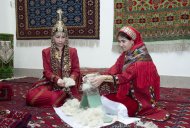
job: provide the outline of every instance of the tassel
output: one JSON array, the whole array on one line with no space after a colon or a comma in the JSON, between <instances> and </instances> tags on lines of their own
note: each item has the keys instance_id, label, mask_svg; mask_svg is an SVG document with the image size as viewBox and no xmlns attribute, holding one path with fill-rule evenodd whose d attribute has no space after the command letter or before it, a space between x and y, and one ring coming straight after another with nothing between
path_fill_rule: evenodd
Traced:
<instances>
[{"instance_id":1,"label":"tassel","mask_svg":"<svg viewBox=\"0 0 190 128\"><path fill-rule=\"evenodd\" d=\"M51 39L46 39L42 40L17 40L16 42L16 46L19 47L25 47L40 46L50 46L51 44ZM99 46L99 40L82 39L81 39L69 39L69 46L77 47L80 46L84 46L93 47L97 46L95 47Z\"/></svg>"}]
</instances>

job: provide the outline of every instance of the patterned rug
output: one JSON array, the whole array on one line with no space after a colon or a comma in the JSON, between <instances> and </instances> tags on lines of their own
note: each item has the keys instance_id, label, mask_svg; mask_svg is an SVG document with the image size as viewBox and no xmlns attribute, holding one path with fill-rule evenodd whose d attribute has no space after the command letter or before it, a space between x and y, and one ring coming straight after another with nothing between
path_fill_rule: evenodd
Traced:
<instances>
[{"instance_id":1,"label":"patterned rug","mask_svg":"<svg viewBox=\"0 0 190 128\"><path fill-rule=\"evenodd\" d=\"M70 38L75 39L99 39L99 0L38 0L40 1L34 0L18 0L14 2L16 2L17 28L17 38L18 40L27 39L45 39L50 38L52 25L53 26L55 24L57 16L56 12L59 7L63 10L63 18L64 22L68 29L68 33Z\"/></svg>"},{"instance_id":2,"label":"patterned rug","mask_svg":"<svg viewBox=\"0 0 190 128\"><path fill-rule=\"evenodd\" d=\"M114 6L115 4L114 11L114 36L122 26L127 25L132 26L141 32L143 37L144 41L161 41L165 40L186 39L190 39L190 10L189 5L190 7L190 1L188 0L114 0Z\"/></svg>"},{"instance_id":3,"label":"patterned rug","mask_svg":"<svg viewBox=\"0 0 190 128\"><path fill-rule=\"evenodd\" d=\"M14 95L11 101L0 101L0 106L1 106L10 110L16 110L27 111L31 113L32 114L32 118L28 125L28 128L70 128L70 126L62 121L58 116L53 109L54 108L42 108L32 107L26 106L25 101L25 94L28 89L31 88L32 83L37 80L37 78L29 77L25 78L23 78L12 80L7 81L3 81L4 84L8 84L12 87L14 91ZM190 89L174 88L161 88L161 99L159 103L159 104L171 113L171 118L168 120L164 122L153 122L160 128L188 128L190 125ZM119 122L115 122L115 123L111 125L106 127L107 128L136 128L135 124L125 125ZM141 120L145 122L147 121L145 120Z\"/></svg>"}]
</instances>

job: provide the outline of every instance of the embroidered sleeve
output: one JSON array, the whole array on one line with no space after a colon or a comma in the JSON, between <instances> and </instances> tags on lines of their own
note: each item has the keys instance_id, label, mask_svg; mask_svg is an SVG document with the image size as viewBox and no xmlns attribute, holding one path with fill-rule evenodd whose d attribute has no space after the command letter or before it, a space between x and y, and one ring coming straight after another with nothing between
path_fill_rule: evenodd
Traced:
<instances>
[{"instance_id":1,"label":"embroidered sleeve","mask_svg":"<svg viewBox=\"0 0 190 128\"><path fill-rule=\"evenodd\" d=\"M135 76L136 70L135 72L136 68L135 70L135 65L133 64L131 64L127 69L120 74L117 74L116 77L117 81L116 79L117 83L116 81L117 84L122 84L127 83L132 80Z\"/></svg>"},{"instance_id":2,"label":"embroidered sleeve","mask_svg":"<svg viewBox=\"0 0 190 128\"><path fill-rule=\"evenodd\" d=\"M71 72L70 77L74 79L75 80L77 80L79 78L80 72L80 68L78 56L77 51L75 48L73 48L71 54L70 53L71 61Z\"/></svg>"},{"instance_id":3,"label":"embroidered sleeve","mask_svg":"<svg viewBox=\"0 0 190 128\"><path fill-rule=\"evenodd\" d=\"M107 73L108 74L113 75L118 74L122 72L122 66L124 62L124 54L121 54L120 56L112 67L110 68L109 69Z\"/></svg>"}]
</instances>

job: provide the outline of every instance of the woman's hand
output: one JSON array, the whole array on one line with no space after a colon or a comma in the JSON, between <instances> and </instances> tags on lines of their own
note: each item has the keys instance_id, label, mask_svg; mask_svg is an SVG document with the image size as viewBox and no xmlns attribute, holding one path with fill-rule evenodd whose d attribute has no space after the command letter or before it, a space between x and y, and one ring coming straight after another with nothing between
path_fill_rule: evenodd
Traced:
<instances>
[{"instance_id":1,"label":"woman's hand","mask_svg":"<svg viewBox=\"0 0 190 128\"><path fill-rule=\"evenodd\" d=\"M104 79L105 79L103 75L100 75L95 77L91 79L90 80L90 84L91 82L92 86L97 87L101 85L104 81Z\"/></svg>"},{"instance_id":2,"label":"woman's hand","mask_svg":"<svg viewBox=\"0 0 190 128\"><path fill-rule=\"evenodd\" d=\"M57 84L57 85L61 87L65 87L65 83L64 80L60 79L58 79Z\"/></svg>"}]
</instances>

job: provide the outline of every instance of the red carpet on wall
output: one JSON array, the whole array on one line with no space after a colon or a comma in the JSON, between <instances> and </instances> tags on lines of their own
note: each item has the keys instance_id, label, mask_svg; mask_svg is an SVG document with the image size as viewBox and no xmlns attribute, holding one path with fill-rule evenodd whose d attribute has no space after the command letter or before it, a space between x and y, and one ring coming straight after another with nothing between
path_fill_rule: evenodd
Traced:
<instances>
[{"instance_id":1,"label":"red carpet on wall","mask_svg":"<svg viewBox=\"0 0 190 128\"><path fill-rule=\"evenodd\" d=\"M70 126L62 121L52 108L41 108L26 106L25 101L25 94L27 90L31 88L32 83L37 80L37 78L29 77L25 77L27 78L22 78L13 80L3 81L0 83L4 84L8 84L12 87L14 92L14 96L12 97L11 101L0 101L0 106L7 109L11 110L22 111L27 111L31 113L32 114L32 118L30 122L28 124L28 128L33 128L31 127L40 128L69 128ZM160 106L163 107L171 113L171 118L168 120L164 122L153 122L160 128L188 128L190 125L190 89L174 88L163 88L162 86L161 91L161 99L159 103ZM120 128L127 127L131 128L135 127L135 124L131 124L127 126L119 122L115 122L115 123L108 127L110 128L114 128L118 127ZM145 121L147 120L142 120Z\"/></svg>"},{"instance_id":2,"label":"red carpet on wall","mask_svg":"<svg viewBox=\"0 0 190 128\"><path fill-rule=\"evenodd\" d=\"M132 26L141 32L144 41L148 42L149 41L160 41L169 40L186 39L190 39L190 17L189 13L190 9L189 7L190 5L190 1L188 0L114 0L114 37L120 28L125 25Z\"/></svg>"}]
</instances>

